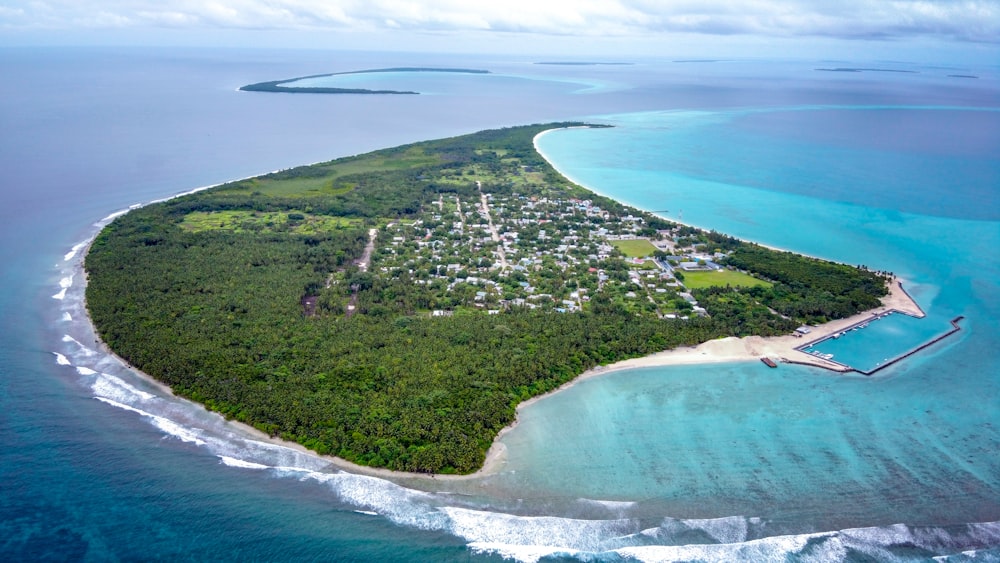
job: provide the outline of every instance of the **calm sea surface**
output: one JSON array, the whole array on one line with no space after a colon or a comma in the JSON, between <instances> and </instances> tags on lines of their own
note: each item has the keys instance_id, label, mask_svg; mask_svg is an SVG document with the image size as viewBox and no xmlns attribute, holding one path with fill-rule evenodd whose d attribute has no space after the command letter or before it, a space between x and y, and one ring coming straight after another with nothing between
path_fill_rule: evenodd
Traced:
<instances>
[{"instance_id":1,"label":"calm sea surface","mask_svg":"<svg viewBox=\"0 0 1000 563\"><path fill-rule=\"evenodd\" d=\"M298 51L103 49L0 49L0 235L0 555L6 560L214 559L303 560L642 559L916 560L958 554L953 560L1000 560L1000 207L1000 68L946 69L891 63L912 73L837 73L816 71L824 63L755 61L704 63L638 61L632 66L554 66L504 58ZM614 129L558 131L540 137L539 146L562 172L597 191L684 222L810 254L896 272L927 313L926 319L894 318L836 341L832 353L857 362L878 362L950 328L949 321L963 315L962 332L872 378L836 376L809 368L768 369L753 363L627 371L589 380L525 409L520 426L504 437L509 461L497 475L466 482L399 483L336 472L319 459L256 441L197 406L171 398L100 352L84 316L80 248L114 212L201 186L397 144L501 126L582 118L616 125ZM242 84L307 75L404 66L488 69L494 75L351 75L350 86L425 91L423 96L319 96L237 92Z\"/></svg>"}]
</instances>

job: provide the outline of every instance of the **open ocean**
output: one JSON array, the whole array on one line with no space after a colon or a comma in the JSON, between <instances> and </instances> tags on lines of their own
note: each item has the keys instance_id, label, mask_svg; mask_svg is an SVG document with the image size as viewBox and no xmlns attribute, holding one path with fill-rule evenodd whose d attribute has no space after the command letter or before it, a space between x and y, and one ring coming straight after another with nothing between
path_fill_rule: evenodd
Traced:
<instances>
[{"instance_id":1,"label":"open ocean","mask_svg":"<svg viewBox=\"0 0 1000 563\"><path fill-rule=\"evenodd\" d=\"M506 57L274 50L0 48L0 288L0 560L320 560L324 561L607 560L947 561L1000 561L1000 66L973 68L872 61L633 61L633 65L562 66ZM322 459L258 441L200 407L168 396L101 351L85 318L81 264L85 244L111 217L129 207L228 180L410 142L504 126L569 119L615 124L613 129L555 131L538 139L544 154L567 176L603 194L684 222L787 249L899 274L928 317L890 319L838 341L832 351L855 362L874 364L946 331L960 315L962 331L869 379L786 365L770 371L758 362L633 370L588 380L526 408L519 426L504 436L508 461L498 474L466 481L395 482L334 471ZM402 66L488 69L494 75L352 75L343 85L423 90L422 96L300 95L237 92L242 84L307 75ZM828 72L815 69L836 66L912 72Z\"/></svg>"}]
</instances>

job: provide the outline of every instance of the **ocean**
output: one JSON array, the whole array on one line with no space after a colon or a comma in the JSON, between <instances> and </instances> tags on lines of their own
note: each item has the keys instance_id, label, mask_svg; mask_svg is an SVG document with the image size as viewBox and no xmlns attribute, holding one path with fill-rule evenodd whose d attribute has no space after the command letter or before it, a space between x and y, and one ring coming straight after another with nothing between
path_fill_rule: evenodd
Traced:
<instances>
[{"instance_id":1,"label":"ocean","mask_svg":"<svg viewBox=\"0 0 1000 563\"><path fill-rule=\"evenodd\" d=\"M1000 560L1000 258L1000 67L948 68L893 62L635 60L633 65L536 65L530 58L281 50L110 48L0 49L0 182L5 200L0 217L0 555L6 560L519 560L750 560L849 561ZM122 366L99 347L85 318L81 264L85 244L111 217L133 206L224 181L389 146L503 126L570 119L613 124L611 129L557 131L539 138L539 146L558 169L596 191L676 220L799 252L897 273L928 316L889 320L836 341L835 355L875 363L947 330L960 315L962 331L872 377L839 375L796 365L769 370L758 362L629 370L590 379L524 409L520 424L503 438L508 460L497 474L464 481L385 480L339 472L318 458L259 441L198 406L176 399ZM488 69L493 75L350 76L352 84L426 90L423 96L326 96L237 92L242 84L318 74L406 66ZM828 72L815 69L833 66L903 70L911 72Z\"/></svg>"}]
</instances>

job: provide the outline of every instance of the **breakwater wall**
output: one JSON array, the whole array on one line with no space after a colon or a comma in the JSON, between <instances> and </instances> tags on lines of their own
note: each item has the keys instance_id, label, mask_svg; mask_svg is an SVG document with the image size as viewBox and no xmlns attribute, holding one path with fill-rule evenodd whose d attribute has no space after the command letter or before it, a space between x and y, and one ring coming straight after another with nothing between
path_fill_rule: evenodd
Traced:
<instances>
[{"instance_id":1,"label":"breakwater wall","mask_svg":"<svg viewBox=\"0 0 1000 563\"><path fill-rule=\"evenodd\" d=\"M950 321L952 328L946 332L902 354L895 357L871 370L867 371L859 370L852 368L853 370L863 374L869 376L925 349L956 333L961 330L960 322L964 320L964 316L959 315Z\"/></svg>"}]
</instances>

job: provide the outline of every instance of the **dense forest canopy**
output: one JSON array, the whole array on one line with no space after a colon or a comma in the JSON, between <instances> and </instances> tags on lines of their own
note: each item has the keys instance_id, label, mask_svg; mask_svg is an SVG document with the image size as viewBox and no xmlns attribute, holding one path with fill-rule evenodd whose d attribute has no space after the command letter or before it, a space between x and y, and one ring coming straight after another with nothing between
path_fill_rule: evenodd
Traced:
<instances>
[{"instance_id":1,"label":"dense forest canopy","mask_svg":"<svg viewBox=\"0 0 1000 563\"><path fill-rule=\"evenodd\" d=\"M116 219L96 237L86 259L88 308L99 335L119 356L192 400L268 433L364 465L419 472L471 472L478 468L497 433L513 421L518 403L551 390L595 366L720 337L785 334L800 323L842 317L875 306L886 290L882 274L774 251L716 233L680 226L586 191L558 174L533 148L532 138L543 130L583 124L559 123L511 128L410 145L269 174L136 209ZM718 254L718 261L765 281L752 287L710 287L686 293L663 260L627 258L605 239L644 237Z\"/></svg>"}]
</instances>

